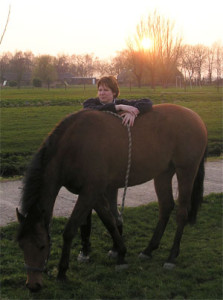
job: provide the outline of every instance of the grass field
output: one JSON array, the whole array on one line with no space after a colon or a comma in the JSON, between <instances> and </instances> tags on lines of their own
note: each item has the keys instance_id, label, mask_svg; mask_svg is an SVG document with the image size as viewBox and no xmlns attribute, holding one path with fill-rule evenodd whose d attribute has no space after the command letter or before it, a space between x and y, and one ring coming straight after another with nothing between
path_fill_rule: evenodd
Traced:
<instances>
[{"instance_id":1,"label":"grass field","mask_svg":"<svg viewBox=\"0 0 223 300\"><path fill-rule=\"evenodd\" d=\"M1 89L1 175L6 176L19 175L23 174L28 162L43 140L56 124L66 115L81 109L83 101L90 97L95 97L97 92L95 86L86 86L86 89L81 86L66 89L50 89L52 90L34 88L20 89ZM131 89L122 86L120 98L133 99L138 99L144 97L148 97L152 100L154 104L165 103L173 103L188 107L197 112L203 119L207 127L209 135L209 155L220 155L222 151L222 91L218 93L215 87L199 88L185 91L182 89L156 89L155 91L145 87L140 89L136 88Z\"/></svg>"},{"instance_id":2,"label":"grass field","mask_svg":"<svg viewBox=\"0 0 223 300\"><path fill-rule=\"evenodd\" d=\"M32 294L24 287L26 276L23 266L24 262L21 251L15 242L16 224L12 224L1 229L1 235L1 299L160 299L188 299L193 300L202 299L219 300L223 298L222 288L222 194L212 194L206 197L198 216L198 220L195 226L186 226L181 245L181 252L177 260L177 267L172 270L163 270L162 265L167 257L171 247L176 226L174 212L172 215L161 243L159 250L155 251L152 259L147 261L139 261L138 254L147 246L158 218L158 204L154 203L136 208L126 208L124 214L124 237L128 251L126 256L130 268L121 272L115 272L115 262L107 258L107 253L111 245L111 239L107 232L96 215L93 216L92 245L91 262L86 264L79 264L76 260L80 247L80 240L79 235L73 242L67 283L56 282L57 267L61 253L63 228L66 222L66 218L54 218L51 226L52 244L51 254L48 264L48 273L44 275L44 287L38 294Z\"/></svg>"}]
</instances>

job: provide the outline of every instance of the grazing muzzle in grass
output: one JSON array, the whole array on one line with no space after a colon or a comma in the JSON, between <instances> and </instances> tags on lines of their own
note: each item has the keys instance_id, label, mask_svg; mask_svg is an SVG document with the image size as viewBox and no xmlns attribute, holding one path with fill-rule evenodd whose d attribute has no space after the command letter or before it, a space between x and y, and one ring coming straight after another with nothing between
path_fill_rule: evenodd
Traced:
<instances>
[{"instance_id":1,"label":"grazing muzzle in grass","mask_svg":"<svg viewBox=\"0 0 223 300\"><path fill-rule=\"evenodd\" d=\"M19 213L17 208L17 217L20 224L20 228L18 237L18 241L19 245L22 250L24 255L25 265L25 269L27 272L27 276L26 287L33 291L39 290L42 286L42 272L44 272L46 264L48 260L50 252L50 237L47 229L42 218L37 218L37 216L32 214L32 216L28 215L25 217ZM32 220L32 223L29 221Z\"/></svg>"}]
</instances>

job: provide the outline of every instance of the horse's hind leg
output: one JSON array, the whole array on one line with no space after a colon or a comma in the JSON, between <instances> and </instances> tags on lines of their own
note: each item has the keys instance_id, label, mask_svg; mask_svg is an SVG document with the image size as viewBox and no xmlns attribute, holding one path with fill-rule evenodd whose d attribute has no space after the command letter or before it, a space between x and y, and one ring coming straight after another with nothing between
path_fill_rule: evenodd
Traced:
<instances>
[{"instance_id":1,"label":"horse's hind leg","mask_svg":"<svg viewBox=\"0 0 223 300\"><path fill-rule=\"evenodd\" d=\"M117 226L115 218L111 211L109 204L106 198L102 197L96 204L94 208L105 226L109 232L113 240L114 245L117 250L118 254L117 259L117 265L120 266L126 265L126 263L124 259L125 258L126 250L124 243Z\"/></svg>"},{"instance_id":2,"label":"horse's hind leg","mask_svg":"<svg viewBox=\"0 0 223 300\"><path fill-rule=\"evenodd\" d=\"M170 254L167 261L164 265L165 268L171 268L175 266L175 260L179 254L180 252L180 244L183 233L184 228L187 223L188 219L188 212L190 211L191 205L191 198L195 175L196 177L197 170L195 166L191 166L193 167L177 168L176 171L178 182L179 193L178 202L178 206L177 213L176 217L177 227L174 240L173 245L171 249Z\"/></svg>"},{"instance_id":3,"label":"horse's hind leg","mask_svg":"<svg viewBox=\"0 0 223 300\"><path fill-rule=\"evenodd\" d=\"M81 250L79 255L78 256L78 261L80 262L84 262L88 261L90 257L89 256L91 248L90 238L91 230L91 213L90 213L87 218L86 222L81 226L80 230L81 234L82 246L82 250ZM116 220L116 224L118 228L120 235L122 235L122 231L123 225L122 227L123 222L122 217L118 210L117 206L117 202L118 190L113 188L107 188L105 195L109 203L111 211ZM115 247L115 245L114 244L112 250L109 251L109 256L115 258L117 257L117 251Z\"/></svg>"},{"instance_id":4,"label":"horse's hind leg","mask_svg":"<svg viewBox=\"0 0 223 300\"><path fill-rule=\"evenodd\" d=\"M80 227L81 239L82 249L79 254L78 257L78 261L81 262L85 262L89 260L89 256L91 249L90 234L91 236L91 222L92 212L91 210L87 217L86 222Z\"/></svg>"},{"instance_id":5,"label":"horse's hind leg","mask_svg":"<svg viewBox=\"0 0 223 300\"><path fill-rule=\"evenodd\" d=\"M169 219L172 210L173 210L174 206L174 202L172 190L172 178L175 172L173 167L170 167L169 171L164 172L154 179L155 189L158 197L159 205L159 219L153 235L151 240L147 248L140 254L139 258L144 258L151 257L152 251L158 248L162 237Z\"/></svg>"},{"instance_id":6,"label":"horse's hind leg","mask_svg":"<svg viewBox=\"0 0 223 300\"><path fill-rule=\"evenodd\" d=\"M123 221L122 216L119 211L117 206L118 190L113 188L107 188L105 196L108 201L112 213L115 218L117 227L119 231L120 235L122 235L123 231ZM116 258L118 254L116 247L116 246L113 242L113 246L111 250L109 250L108 255L108 256L112 258Z\"/></svg>"}]
</instances>

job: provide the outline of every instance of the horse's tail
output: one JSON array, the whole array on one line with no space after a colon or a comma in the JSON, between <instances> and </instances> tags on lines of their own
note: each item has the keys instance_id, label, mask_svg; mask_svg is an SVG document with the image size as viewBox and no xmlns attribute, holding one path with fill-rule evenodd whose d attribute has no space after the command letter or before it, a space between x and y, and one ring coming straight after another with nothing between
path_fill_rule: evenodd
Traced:
<instances>
[{"instance_id":1,"label":"horse's tail","mask_svg":"<svg viewBox=\"0 0 223 300\"><path fill-rule=\"evenodd\" d=\"M196 221L198 210L201 205L203 201L204 182L205 172L205 165L207 150L206 150L204 155L200 163L200 165L194 182L191 199L191 208L188 215L188 223L192 225L196 223Z\"/></svg>"}]
</instances>

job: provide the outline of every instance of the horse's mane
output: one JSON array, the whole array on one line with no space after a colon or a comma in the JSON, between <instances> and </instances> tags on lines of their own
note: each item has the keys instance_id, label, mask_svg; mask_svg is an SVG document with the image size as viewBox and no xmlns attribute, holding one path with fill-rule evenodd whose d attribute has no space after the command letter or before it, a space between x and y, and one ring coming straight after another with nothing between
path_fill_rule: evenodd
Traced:
<instances>
[{"instance_id":1,"label":"horse's mane","mask_svg":"<svg viewBox=\"0 0 223 300\"><path fill-rule=\"evenodd\" d=\"M26 172L23 183L23 188L21 200L21 206L22 214L25 215L30 211L30 209L37 205L42 191L44 171L45 171L47 165L52 158L56 152L59 138L64 133L66 129L77 117L81 112L77 112L79 113L74 113L69 115L62 120L51 132L42 144L37 152L33 157L31 162Z\"/></svg>"}]
</instances>

